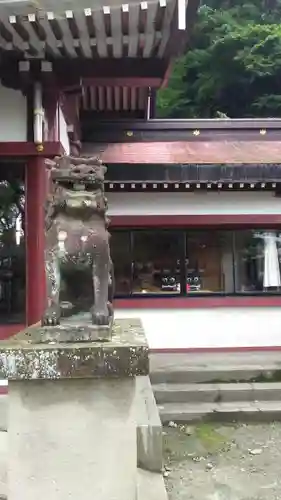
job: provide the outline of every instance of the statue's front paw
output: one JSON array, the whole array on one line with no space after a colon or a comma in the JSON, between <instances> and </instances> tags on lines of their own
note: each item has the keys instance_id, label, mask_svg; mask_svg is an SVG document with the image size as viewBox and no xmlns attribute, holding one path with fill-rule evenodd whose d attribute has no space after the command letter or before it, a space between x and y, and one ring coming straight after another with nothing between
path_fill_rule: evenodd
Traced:
<instances>
[{"instance_id":1,"label":"statue's front paw","mask_svg":"<svg viewBox=\"0 0 281 500\"><path fill-rule=\"evenodd\" d=\"M110 316L108 311L104 312L95 311L91 310L92 319L92 323L93 325L102 326L108 326L110 323Z\"/></svg>"},{"instance_id":2,"label":"statue's front paw","mask_svg":"<svg viewBox=\"0 0 281 500\"><path fill-rule=\"evenodd\" d=\"M60 311L56 310L58 309L49 308L45 313L42 318L41 323L42 326L55 326L60 324Z\"/></svg>"}]
</instances>

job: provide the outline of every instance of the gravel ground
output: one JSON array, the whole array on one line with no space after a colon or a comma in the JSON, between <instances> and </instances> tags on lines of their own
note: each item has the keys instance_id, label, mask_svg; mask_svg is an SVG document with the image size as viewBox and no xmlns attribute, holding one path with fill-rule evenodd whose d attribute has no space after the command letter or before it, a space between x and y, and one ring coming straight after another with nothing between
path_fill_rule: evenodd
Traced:
<instances>
[{"instance_id":1,"label":"gravel ground","mask_svg":"<svg viewBox=\"0 0 281 500\"><path fill-rule=\"evenodd\" d=\"M261 425L248 425L244 424L220 425L202 424L195 426L166 427L163 432L165 459L165 470L164 475L170 500L281 500L281 423L272 423Z\"/></svg>"}]
</instances>

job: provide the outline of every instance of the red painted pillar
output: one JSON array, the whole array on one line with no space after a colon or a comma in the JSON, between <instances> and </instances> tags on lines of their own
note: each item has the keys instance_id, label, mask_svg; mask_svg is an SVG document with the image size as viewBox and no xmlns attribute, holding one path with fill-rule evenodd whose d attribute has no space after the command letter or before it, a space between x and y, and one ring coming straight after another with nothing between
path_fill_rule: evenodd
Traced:
<instances>
[{"instance_id":1,"label":"red painted pillar","mask_svg":"<svg viewBox=\"0 0 281 500\"><path fill-rule=\"evenodd\" d=\"M27 324L30 325L39 321L43 312L46 301L45 270L45 260L44 256L45 240L45 225L44 220L45 214L44 210L47 186L47 175L45 165L44 157L34 157L29 159L26 168L26 176L25 191L26 195L25 208L26 212L25 223L26 247L27 285L26 303L27 315Z\"/></svg>"}]
</instances>

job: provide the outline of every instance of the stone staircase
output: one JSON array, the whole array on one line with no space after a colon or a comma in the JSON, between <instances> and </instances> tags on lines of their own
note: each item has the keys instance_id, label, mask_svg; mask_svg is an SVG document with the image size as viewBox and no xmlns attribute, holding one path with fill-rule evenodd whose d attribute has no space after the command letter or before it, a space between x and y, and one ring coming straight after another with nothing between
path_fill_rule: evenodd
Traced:
<instances>
[{"instance_id":1,"label":"stone staircase","mask_svg":"<svg viewBox=\"0 0 281 500\"><path fill-rule=\"evenodd\" d=\"M158 355L154 354L151 365L151 380L162 423L175 422L194 422L202 420L223 421L232 421L237 420L257 422L275 420L281 420L281 353L259 353L223 354L205 354L199 355L185 354Z\"/></svg>"}]
</instances>

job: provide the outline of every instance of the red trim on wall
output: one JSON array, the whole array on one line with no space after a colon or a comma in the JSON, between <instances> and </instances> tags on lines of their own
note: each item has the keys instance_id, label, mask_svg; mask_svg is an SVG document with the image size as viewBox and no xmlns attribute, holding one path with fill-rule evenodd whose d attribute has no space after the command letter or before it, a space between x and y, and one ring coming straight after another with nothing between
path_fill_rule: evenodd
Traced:
<instances>
[{"instance_id":1,"label":"red trim on wall","mask_svg":"<svg viewBox=\"0 0 281 500\"><path fill-rule=\"evenodd\" d=\"M0 340L4 340L18 333L26 328L26 325L22 324L10 324L6 325L0 325Z\"/></svg>"},{"instance_id":2,"label":"red trim on wall","mask_svg":"<svg viewBox=\"0 0 281 500\"><path fill-rule=\"evenodd\" d=\"M281 346L243 346L239 347L213 347L183 348L153 348L149 350L153 354L194 354L201 353L199 354L206 353L210 354L225 353L232 353L255 352L276 352L281 351Z\"/></svg>"},{"instance_id":3,"label":"red trim on wall","mask_svg":"<svg viewBox=\"0 0 281 500\"><path fill-rule=\"evenodd\" d=\"M42 151L38 151L36 144L32 142L0 142L0 156L9 157L13 156L14 157L20 156L23 157L37 156L44 157L54 157L63 154L64 150L60 142L44 142Z\"/></svg>"},{"instance_id":4,"label":"red trim on wall","mask_svg":"<svg viewBox=\"0 0 281 500\"><path fill-rule=\"evenodd\" d=\"M117 299L114 300L114 309L180 309L203 308L226 307L281 307L281 296L244 296L228 297L224 296L196 297L175 297L139 298Z\"/></svg>"},{"instance_id":5,"label":"red trim on wall","mask_svg":"<svg viewBox=\"0 0 281 500\"><path fill-rule=\"evenodd\" d=\"M96 86L96 87L100 86L104 87L108 86L131 87L146 87L157 88L161 87L163 79L162 77L101 77L93 77L82 77L84 84L88 86Z\"/></svg>"},{"instance_id":6,"label":"red trim on wall","mask_svg":"<svg viewBox=\"0 0 281 500\"><path fill-rule=\"evenodd\" d=\"M180 227L185 226L189 227L204 226L222 226L222 225L258 227L271 227L281 225L281 214L252 214L230 215L226 214L220 215L156 215L138 216L132 215L126 216L118 215L110 217L110 227L128 227L132 228L147 227Z\"/></svg>"}]
</instances>

